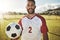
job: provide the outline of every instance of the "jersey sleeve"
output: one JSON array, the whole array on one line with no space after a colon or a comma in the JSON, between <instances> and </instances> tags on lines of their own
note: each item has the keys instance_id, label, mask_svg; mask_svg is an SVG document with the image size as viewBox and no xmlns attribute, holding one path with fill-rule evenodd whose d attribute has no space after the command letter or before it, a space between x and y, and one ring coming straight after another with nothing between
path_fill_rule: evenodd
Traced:
<instances>
[{"instance_id":1,"label":"jersey sleeve","mask_svg":"<svg viewBox=\"0 0 60 40\"><path fill-rule=\"evenodd\" d=\"M36 13L37 17L39 17L41 19L42 23L42 25L40 29L41 33L47 33L48 31L48 30L45 19L41 16L37 14Z\"/></svg>"},{"instance_id":2,"label":"jersey sleeve","mask_svg":"<svg viewBox=\"0 0 60 40\"><path fill-rule=\"evenodd\" d=\"M45 19L44 18L40 19L42 20L41 32L42 33L47 33L48 31L48 30Z\"/></svg>"},{"instance_id":3,"label":"jersey sleeve","mask_svg":"<svg viewBox=\"0 0 60 40\"><path fill-rule=\"evenodd\" d=\"M21 27L23 31L22 23L22 19L20 19L18 23Z\"/></svg>"}]
</instances>

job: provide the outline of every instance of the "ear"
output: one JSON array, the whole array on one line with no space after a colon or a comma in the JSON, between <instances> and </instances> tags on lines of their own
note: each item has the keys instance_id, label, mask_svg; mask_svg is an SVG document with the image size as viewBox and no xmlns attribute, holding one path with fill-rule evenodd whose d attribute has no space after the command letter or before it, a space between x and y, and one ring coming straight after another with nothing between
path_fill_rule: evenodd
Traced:
<instances>
[{"instance_id":1,"label":"ear","mask_svg":"<svg viewBox=\"0 0 60 40\"><path fill-rule=\"evenodd\" d=\"M36 9L36 6L35 7Z\"/></svg>"}]
</instances>

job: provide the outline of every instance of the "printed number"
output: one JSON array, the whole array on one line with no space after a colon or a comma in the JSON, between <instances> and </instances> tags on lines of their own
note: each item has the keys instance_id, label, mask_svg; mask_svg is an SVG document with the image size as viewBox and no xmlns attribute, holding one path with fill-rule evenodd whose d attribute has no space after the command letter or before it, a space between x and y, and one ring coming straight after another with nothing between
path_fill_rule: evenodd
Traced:
<instances>
[{"instance_id":1,"label":"printed number","mask_svg":"<svg viewBox=\"0 0 60 40\"><path fill-rule=\"evenodd\" d=\"M32 27L29 27L29 33L32 33Z\"/></svg>"}]
</instances>

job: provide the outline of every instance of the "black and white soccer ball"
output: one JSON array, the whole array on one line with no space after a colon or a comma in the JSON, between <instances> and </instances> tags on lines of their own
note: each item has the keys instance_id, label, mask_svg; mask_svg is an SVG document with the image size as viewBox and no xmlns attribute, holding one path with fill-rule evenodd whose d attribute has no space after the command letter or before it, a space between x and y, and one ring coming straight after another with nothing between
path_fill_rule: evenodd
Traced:
<instances>
[{"instance_id":1,"label":"black and white soccer ball","mask_svg":"<svg viewBox=\"0 0 60 40\"><path fill-rule=\"evenodd\" d=\"M9 24L8 24L5 30L6 35L10 38L13 39L15 39L19 37L22 31L21 26L18 24L14 22L13 22Z\"/></svg>"}]
</instances>

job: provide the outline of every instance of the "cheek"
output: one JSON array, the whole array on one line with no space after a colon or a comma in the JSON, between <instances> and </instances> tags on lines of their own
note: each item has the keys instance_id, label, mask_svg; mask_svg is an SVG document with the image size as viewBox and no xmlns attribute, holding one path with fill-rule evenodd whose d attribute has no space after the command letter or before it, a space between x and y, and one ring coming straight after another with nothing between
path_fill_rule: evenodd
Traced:
<instances>
[{"instance_id":1,"label":"cheek","mask_svg":"<svg viewBox=\"0 0 60 40\"><path fill-rule=\"evenodd\" d=\"M35 9L34 5L33 7L32 5L32 9Z\"/></svg>"},{"instance_id":2,"label":"cheek","mask_svg":"<svg viewBox=\"0 0 60 40\"><path fill-rule=\"evenodd\" d=\"M26 7L27 11L29 8L30 7Z\"/></svg>"}]
</instances>

